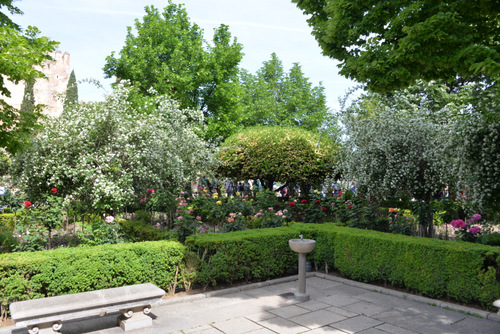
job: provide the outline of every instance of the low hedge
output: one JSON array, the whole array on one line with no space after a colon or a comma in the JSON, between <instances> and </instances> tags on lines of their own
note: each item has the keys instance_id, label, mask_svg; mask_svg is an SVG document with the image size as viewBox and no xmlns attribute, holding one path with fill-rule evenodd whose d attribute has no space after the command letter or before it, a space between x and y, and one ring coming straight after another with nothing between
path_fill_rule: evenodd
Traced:
<instances>
[{"instance_id":1,"label":"low hedge","mask_svg":"<svg viewBox=\"0 0 500 334\"><path fill-rule=\"evenodd\" d=\"M155 242L147 242L71 248L62 248L49 251L0 254L0 294L2 310L2 317L6 317L8 305L15 301L96 290L135 284L150 282L168 291L176 287L179 269L185 256L185 247L180 243L173 241L159 241Z\"/></svg>"},{"instance_id":2,"label":"low hedge","mask_svg":"<svg viewBox=\"0 0 500 334\"><path fill-rule=\"evenodd\" d=\"M217 284L243 280L265 279L278 276L290 268L295 268L297 264L297 255L288 248L288 240L302 234L317 241L316 249L308 256L319 266L337 270L346 277L365 282L388 282L396 286L406 288L416 293L435 298L449 297L459 302L471 304L478 304L491 309L493 301L500 297L500 283L498 278L500 255L500 247L494 247L477 244L397 235L325 224L294 224L289 227L255 230L223 234L201 235L189 237L186 241L187 247L198 254L201 260L201 265L198 275L198 282L202 284Z\"/></svg>"},{"instance_id":3,"label":"low hedge","mask_svg":"<svg viewBox=\"0 0 500 334\"><path fill-rule=\"evenodd\" d=\"M135 221L118 218L117 221L119 223L121 231L126 235L127 239L134 241L156 241L170 239L174 234L165 230L154 227L144 222L140 221Z\"/></svg>"},{"instance_id":4,"label":"low hedge","mask_svg":"<svg viewBox=\"0 0 500 334\"><path fill-rule=\"evenodd\" d=\"M297 267L297 254L288 247L288 239L297 238L301 231L293 227L249 230L220 234L209 234L188 236L185 243L189 250L197 254L201 263L197 275L197 283L205 286L231 283L240 281L263 280L285 274L288 269Z\"/></svg>"}]
</instances>

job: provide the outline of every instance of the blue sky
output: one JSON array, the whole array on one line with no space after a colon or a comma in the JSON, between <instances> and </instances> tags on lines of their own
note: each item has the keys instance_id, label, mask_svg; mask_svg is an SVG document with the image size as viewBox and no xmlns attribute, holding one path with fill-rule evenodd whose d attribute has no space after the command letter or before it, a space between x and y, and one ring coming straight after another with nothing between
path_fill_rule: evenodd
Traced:
<instances>
[{"instance_id":1,"label":"blue sky","mask_svg":"<svg viewBox=\"0 0 500 334\"><path fill-rule=\"evenodd\" d=\"M186 0L173 3L183 3L191 20L203 29L205 39L211 41L213 30L222 23L228 25L231 33L243 46L245 55L240 65L252 73L259 69L263 62L270 59L271 53L275 52L283 64L287 72L295 62L300 64L306 77L315 85L323 82L329 108L338 109L338 98L344 96L347 89L355 85L355 83L339 75L337 66L338 62L322 55L303 14L290 0L254 0L246 1L224 0ZM119 52L124 44L127 26L133 26L135 19L144 17L144 6L151 5L161 9L168 5L168 1L144 0L21 0L13 3L25 13L11 18L23 27L30 25L38 27L43 35L60 42L59 50L68 52L71 56L70 67L75 70L77 80L91 78L99 80L104 86L104 90L85 83L79 85L79 99L83 101L94 101L103 99L104 94L109 93L112 79L105 79L102 71L106 57L113 51Z\"/></svg>"}]
</instances>

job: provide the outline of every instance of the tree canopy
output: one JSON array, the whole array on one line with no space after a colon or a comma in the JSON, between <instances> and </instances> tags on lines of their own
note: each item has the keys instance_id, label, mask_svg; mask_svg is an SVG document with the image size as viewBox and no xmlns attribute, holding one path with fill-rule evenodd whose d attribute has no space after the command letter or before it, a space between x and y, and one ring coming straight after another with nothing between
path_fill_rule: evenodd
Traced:
<instances>
[{"instance_id":1,"label":"tree canopy","mask_svg":"<svg viewBox=\"0 0 500 334\"><path fill-rule=\"evenodd\" d=\"M68 80L65 98L64 103L64 108L68 108L73 104L77 104L78 102L78 88L76 80L76 76L74 70L72 70L70 76Z\"/></svg>"},{"instance_id":2,"label":"tree canopy","mask_svg":"<svg viewBox=\"0 0 500 334\"><path fill-rule=\"evenodd\" d=\"M271 126L260 126L245 130L233 135L226 140L221 147L218 156L221 161L219 172L224 176L240 180L249 179L258 179L266 181L267 188L271 188L274 181L304 184L313 184L320 183L332 170L338 148L328 136L321 136L317 133L312 132L299 128Z\"/></svg>"},{"instance_id":3,"label":"tree canopy","mask_svg":"<svg viewBox=\"0 0 500 334\"><path fill-rule=\"evenodd\" d=\"M308 22L324 54L340 61L340 73L349 78L365 83L371 91L386 92L411 85L418 79L428 80L441 79L453 84L470 81L497 80L500 74L500 32L498 20L500 8L496 0L473 1L451 0L441 1L427 0L377 1L355 0L293 0L304 13L310 15Z\"/></svg>"},{"instance_id":4,"label":"tree canopy","mask_svg":"<svg viewBox=\"0 0 500 334\"><path fill-rule=\"evenodd\" d=\"M5 85L5 79L17 84L24 82L34 82L36 78L43 78L44 74L33 66L41 66L44 61L52 59L50 55L55 49L58 43L46 37L39 37L40 32L37 28L29 26L24 33L24 34L11 27L5 25L0 27L0 92L3 96L10 97L11 94ZM12 153L20 150L28 141L34 127L36 127L38 119L41 117L41 108L35 106L34 112L25 113L17 110L5 102L4 98L0 98L0 145L8 151Z\"/></svg>"},{"instance_id":5,"label":"tree canopy","mask_svg":"<svg viewBox=\"0 0 500 334\"><path fill-rule=\"evenodd\" d=\"M299 64L295 62L288 73L285 72L282 63L274 52L270 60L263 62L263 66L253 75L247 72L243 72L241 81L245 91L242 101L245 118L241 123L246 127L260 125L300 127L312 131L318 131L325 123L329 115L324 89L321 85L313 87L311 82L305 77Z\"/></svg>"},{"instance_id":6,"label":"tree canopy","mask_svg":"<svg viewBox=\"0 0 500 334\"><path fill-rule=\"evenodd\" d=\"M124 45L117 58L114 52L106 58L104 69L106 77L115 76L120 79L127 79L144 94L149 94L151 88L162 94L167 94L178 101L182 108L195 108L203 111L208 124L207 139L217 141L219 136L225 138L227 132L233 127L237 117L238 95L238 66L243 56L241 44L231 37L228 26L222 25L214 31L213 44L209 46L203 38L203 32L196 23L191 23L187 13L183 6L170 3L162 12L152 6L145 7L146 14L142 20L135 19L135 30L138 34L134 34L131 27L127 27L127 36Z\"/></svg>"}]
</instances>

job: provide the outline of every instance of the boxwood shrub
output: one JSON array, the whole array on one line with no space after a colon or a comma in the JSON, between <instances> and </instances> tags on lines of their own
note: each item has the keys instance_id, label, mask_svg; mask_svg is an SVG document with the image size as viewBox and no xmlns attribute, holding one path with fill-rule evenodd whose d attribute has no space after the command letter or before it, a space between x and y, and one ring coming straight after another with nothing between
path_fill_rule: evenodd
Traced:
<instances>
[{"instance_id":1,"label":"boxwood shrub","mask_svg":"<svg viewBox=\"0 0 500 334\"><path fill-rule=\"evenodd\" d=\"M71 248L62 248L49 251L0 254L0 294L2 309L2 316L5 316L8 305L15 301L89 291L150 282L168 291L175 288L179 270L185 256L185 246L175 241L159 241L155 242L147 242Z\"/></svg>"},{"instance_id":2,"label":"boxwood shrub","mask_svg":"<svg viewBox=\"0 0 500 334\"><path fill-rule=\"evenodd\" d=\"M200 256L201 265L198 275L198 282L203 285L226 283L242 280L261 280L282 275L288 268L297 268L297 255L288 248L288 240L302 235L317 240L316 249L307 256L315 261L317 267L339 271L345 277L365 282L388 282L396 286L403 287L416 293L435 298L451 298L459 302L471 304L478 304L491 309L493 301L500 297L499 267L500 255L500 248L471 243L395 235L375 231L336 226L332 224L294 224L287 227L246 231L223 234L202 235L189 237L186 241L186 245Z\"/></svg>"}]
</instances>

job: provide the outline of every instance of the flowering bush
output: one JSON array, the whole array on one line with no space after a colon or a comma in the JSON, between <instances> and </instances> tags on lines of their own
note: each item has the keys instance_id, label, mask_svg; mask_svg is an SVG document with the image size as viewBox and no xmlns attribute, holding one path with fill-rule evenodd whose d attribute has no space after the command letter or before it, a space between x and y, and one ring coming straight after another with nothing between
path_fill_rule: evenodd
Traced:
<instances>
[{"instance_id":1,"label":"flowering bush","mask_svg":"<svg viewBox=\"0 0 500 334\"><path fill-rule=\"evenodd\" d=\"M201 137L204 128L202 111L188 110L181 110L176 102L165 96L158 96L151 92L151 97L138 99L124 84L119 84L114 92L103 102L76 104L57 118L48 118L43 131L33 139L33 144L24 153L17 156L12 163L13 175L18 187L23 190L32 201L38 199L55 185L64 191L58 192L66 202L77 203L82 211L101 213L122 208L139 202L138 189L154 188L156 192L167 187L167 180L176 186L195 178L198 171L208 169L212 162L212 151L209 146Z\"/></svg>"},{"instance_id":2,"label":"flowering bush","mask_svg":"<svg viewBox=\"0 0 500 334\"><path fill-rule=\"evenodd\" d=\"M479 237L483 231L481 226L479 226L482 216L478 213L471 215L467 221L461 219L453 220L449 223L455 229L455 233L457 237L464 241L473 242L477 242L479 239Z\"/></svg>"},{"instance_id":3,"label":"flowering bush","mask_svg":"<svg viewBox=\"0 0 500 334\"><path fill-rule=\"evenodd\" d=\"M401 212L398 208L389 208L389 232L396 234L399 234L411 236L416 234L416 222L414 217L408 216L410 211L405 209L405 213Z\"/></svg>"}]
</instances>

